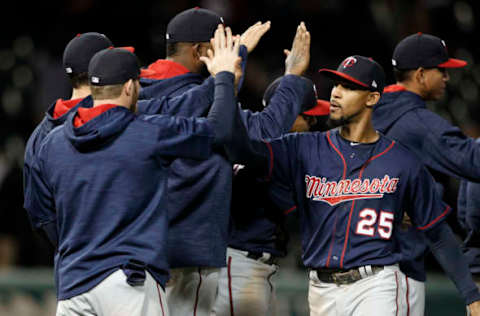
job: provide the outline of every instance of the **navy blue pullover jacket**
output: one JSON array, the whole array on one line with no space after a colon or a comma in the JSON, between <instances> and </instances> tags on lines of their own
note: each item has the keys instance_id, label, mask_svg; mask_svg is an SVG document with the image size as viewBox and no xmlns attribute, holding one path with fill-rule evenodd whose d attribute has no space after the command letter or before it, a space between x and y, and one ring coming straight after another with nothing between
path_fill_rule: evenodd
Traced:
<instances>
[{"instance_id":1,"label":"navy blue pullover jacket","mask_svg":"<svg viewBox=\"0 0 480 316\"><path fill-rule=\"evenodd\" d=\"M458 127L454 126L437 114L427 109L425 103L418 94L407 91L397 84L386 88L379 102L374 108L373 121L375 129L389 137L400 142L413 152L422 163L431 169L450 176L472 180L480 180L480 145L475 143L474 139L465 136ZM427 249L426 243L422 235L416 232L413 228L409 228L400 239L402 250L407 260L400 263L401 270L410 277L420 281L426 281L424 262L424 255Z\"/></svg>"},{"instance_id":2,"label":"navy blue pullover jacket","mask_svg":"<svg viewBox=\"0 0 480 316\"><path fill-rule=\"evenodd\" d=\"M91 289L114 271L121 269L126 273L128 283L132 285L142 284L145 276L145 270L150 272L159 284L164 286L168 276L168 266L166 252L168 221L166 194L168 167L175 157L188 157L192 159L205 159L210 156L212 147L221 127L211 116L199 119L152 115L136 115L125 108L116 106L78 126L75 120L82 108L72 113L63 125L51 131L43 141L34 164L33 175L34 189L25 201L25 208L33 213L55 213L58 232L58 243L55 274L58 281L57 296L59 300L73 297ZM235 109L232 74L218 74L216 80L215 99L226 109ZM213 118L229 120L218 109L214 101Z\"/></svg>"}]
</instances>

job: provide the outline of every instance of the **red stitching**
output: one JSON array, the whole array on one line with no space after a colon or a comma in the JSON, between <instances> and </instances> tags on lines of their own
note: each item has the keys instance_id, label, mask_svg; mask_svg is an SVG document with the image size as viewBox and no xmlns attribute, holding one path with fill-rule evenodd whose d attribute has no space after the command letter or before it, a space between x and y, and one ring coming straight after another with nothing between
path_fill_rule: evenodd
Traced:
<instances>
[{"instance_id":1,"label":"red stitching","mask_svg":"<svg viewBox=\"0 0 480 316\"><path fill-rule=\"evenodd\" d=\"M231 274L231 264L232 258L230 255L228 258L227 272L228 274L228 284L229 292L230 310L230 315L233 316L234 316L233 295L232 297Z\"/></svg>"},{"instance_id":2,"label":"red stitching","mask_svg":"<svg viewBox=\"0 0 480 316\"><path fill-rule=\"evenodd\" d=\"M450 208L447 204L447 206L444 212L439 216L431 222L425 226L419 227L416 229L422 230L426 229L432 226L433 225L446 215L447 215L450 209Z\"/></svg>"},{"instance_id":3,"label":"red stitching","mask_svg":"<svg viewBox=\"0 0 480 316\"><path fill-rule=\"evenodd\" d=\"M198 268L199 278L199 283L196 291L196 295L194 307L194 316L196 316L197 306L198 306L199 294L200 289L202 281L201 270L201 268Z\"/></svg>"},{"instance_id":4,"label":"red stitching","mask_svg":"<svg viewBox=\"0 0 480 316\"><path fill-rule=\"evenodd\" d=\"M158 295L159 295L159 300L162 312L162 316L165 316L165 314L162 301L161 296L161 294L158 283L156 283Z\"/></svg>"}]
</instances>

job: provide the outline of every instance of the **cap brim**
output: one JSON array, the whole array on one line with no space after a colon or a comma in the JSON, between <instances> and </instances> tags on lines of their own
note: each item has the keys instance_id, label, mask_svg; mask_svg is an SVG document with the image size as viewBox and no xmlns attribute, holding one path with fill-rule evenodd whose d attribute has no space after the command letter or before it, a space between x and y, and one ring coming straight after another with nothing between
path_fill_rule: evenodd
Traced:
<instances>
[{"instance_id":1,"label":"cap brim","mask_svg":"<svg viewBox=\"0 0 480 316\"><path fill-rule=\"evenodd\" d=\"M317 104L312 108L302 113L303 114L311 116L321 116L328 115L330 112L330 102L323 100L317 100Z\"/></svg>"},{"instance_id":2,"label":"cap brim","mask_svg":"<svg viewBox=\"0 0 480 316\"><path fill-rule=\"evenodd\" d=\"M368 88L370 87L366 84L344 73L339 72L334 70L328 69L320 69L319 72L328 77L332 79L338 79L340 78L349 81L366 88Z\"/></svg>"},{"instance_id":3,"label":"cap brim","mask_svg":"<svg viewBox=\"0 0 480 316\"><path fill-rule=\"evenodd\" d=\"M117 48L126 50L132 53L136 52L135 51L135 48L131 46L126 46L128 47L115 47Z\"/></svg>"},{"instance_id":4,"label":"cap brim","mask_svg":"<svg viewBox=\"0 0 480 316\"><path fill-rule=\"evenodd\" d=\"M438 65L438 67L443 68L458 68L465 67L467 64L467 62L463 60L451 58L445 62Z\"/></svg>"}]
</instances>

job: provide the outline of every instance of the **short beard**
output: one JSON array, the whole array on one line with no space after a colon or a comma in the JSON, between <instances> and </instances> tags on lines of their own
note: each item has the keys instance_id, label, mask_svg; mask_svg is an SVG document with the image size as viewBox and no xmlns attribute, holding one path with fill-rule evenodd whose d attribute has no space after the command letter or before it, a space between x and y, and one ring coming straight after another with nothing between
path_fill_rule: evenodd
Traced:
<instances>
[{"instance_id":1,"label":"short beard","mask_svg":"<svg viewBox=\"0 0 480 316\"><path fill-rule=\"evenodd\" d=\"M338 119L332 119L331 116L328 117L327 124L331 129L347 125L352 122L352 119L358 115L359 115L361 111L358 112L353 114L352 114L349 116L343 116Z\"/></svg>"},{"instance_id":2,"label":"short beard","mask_svg":"<svg viewBox=\"0 0 480 316\"><path fill-rule=\"evenodd\" d=\"M339 119L332 119L329 115L327 122L326 121L327 126L331 129L346 125L347 124L349 123L349 119L344 117L342 117Z\"/></svg>"}]
</instances>

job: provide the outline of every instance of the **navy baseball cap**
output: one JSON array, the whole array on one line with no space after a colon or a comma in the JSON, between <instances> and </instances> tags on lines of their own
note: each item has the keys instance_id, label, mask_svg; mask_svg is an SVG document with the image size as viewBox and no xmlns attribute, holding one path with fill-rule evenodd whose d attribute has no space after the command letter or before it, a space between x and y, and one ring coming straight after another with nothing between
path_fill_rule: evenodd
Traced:
<instances>
[{"instance_id":1,"label":"navy baseball cap","mask_svg":"<svg viewBox=\"0 0 480 316\"><path fill-rule=\"evenodd\" d=\"M64 69L67 74L76 74L88 72L88 66L91 58L98 52L113 45L111 41L103 34L95 32L89 32L87 33L79 34L68 43L63 54L63 65Z\"/></svg>"},{"instance_id":2,"label":"navy baseball cap","mask_svg":"<svg viewBox=\"0 0 480 316\"><path fill-rule=\"evenodd\" d=\"M166 39L168 43L181 42L209 42L212 37L219 24L223 24L224 22L223 18L210 10L196 7L181 12L171 19L167 26Z\"/></svg>"},{"instance_id":3,"label":"navy baseball cap","mask_svg":"<svg viewBox=\"0 0 480 316\"><path fill-rule=\"evenodd\" d=\"M100 51L93 56L90 62L88 70L89 81L91 85L100 86L109 85L122 84L131 79L139 79L140 67L136 55L129 50L122 48L115 48L111 47Z\"/></svg>"},{"instance_id":4,"label":"navy baseball cap","mask_svg":"<svg viewBox=\"0 0 480 316\"><path fill-rule=\"evenodd\" d=\"M330 103L327 101L318 99L315 84L309 79L305 77L301 77L303 80L304 85L307 92L303 100L302 105L302 114L313 116L321 116L328 115L330 111ZM283 77L279 77L272 82L267 88L264 93L262 101L264 107L268 106L273 95L275 91L278 87Z\"/></svg>"},{"instance_id":5,"label":"navy baseball cap","mask_svg":"<svg viewBox=\"0 0 480 316\"><path fill-rule=\"evenodd\" d=\"M349 57L348 57L338 66L337 70L325 69L320 69L319 72L333 80L344 80L353 83L362 89L373 91L377 91L382 93L385 85L385 74L382 66L371 58L358 55L354 55Z\"/></svg>"},{"instance_id":6,"label":"navy baseball cap","mask_svg":"<svg viewBox=\"0 0 480 316\"><path fill-rule=\"evenodd\" d=\"M458 68L466 66L467 62L459 59L449 58L445 41L435 36L418 32L420 33L413 34L400 41L395 48L392 59L392 64L396 69L403 70L407 70L416 69L420 67L427 68L434 68L438 67L443 68Z\"/></svg>"}]
</instances>

